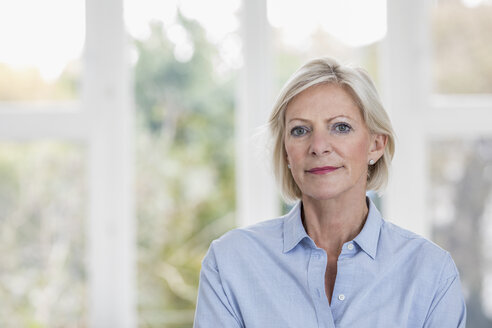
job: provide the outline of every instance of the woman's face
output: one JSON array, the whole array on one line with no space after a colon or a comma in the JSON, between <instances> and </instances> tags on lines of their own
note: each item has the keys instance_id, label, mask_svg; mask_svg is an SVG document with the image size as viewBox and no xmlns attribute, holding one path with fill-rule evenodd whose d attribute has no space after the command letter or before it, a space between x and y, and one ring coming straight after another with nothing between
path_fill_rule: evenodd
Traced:
<instances>
[{"instance_id":1,"label":"woman's face","mask_svg":"<svg viewBox=\"0 0 492 328\"><path fill-rule=\"evenodd\" d=\"M286 121L284 139L285 148L292 175L304 197L309 197L320 200L336 198L344 193L353 192L358 193L366 191L368 164L370 159L377 161L383 153L386 142L386 137L370 133L357 106L349 93L336 84L321 84L309 88L299 94L288 104L285 117Z\"/></svg>"}]
</instances>

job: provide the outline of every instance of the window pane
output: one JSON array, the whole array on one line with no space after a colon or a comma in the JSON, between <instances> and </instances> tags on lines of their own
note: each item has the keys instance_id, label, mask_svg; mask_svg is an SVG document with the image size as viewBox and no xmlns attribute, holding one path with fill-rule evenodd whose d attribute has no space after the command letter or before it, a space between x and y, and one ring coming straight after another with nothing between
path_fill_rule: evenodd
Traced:
<instances>
[{"instance_id":1,"label":"window pane","mask_svg":"<svg viewBox=\"0 0 492 328\"><path fill-rule=\"evenodd\" d=\"M181 1L174 3L181 9L181 15L167 2L148 0L146 10L139 10L142 6L140 1L128 0L126 4L127 25L134 38L134 58L135 94L138 123L137 127L136 190L138 234L138 311L139 327L180 328L192 327L193 322L201 262L212 240L234 227L235 184L234 177L234 80L236 75L234 53L238 37L234 29L235 7L223 1ZM226 21L223 31L214 30L214 24Z\"/></svg>"},{"instance_id":2,"label":"window pane","mask_svg":"<svg viewBox=\"0 0 492 328\"><path fill-rule=\"evenodd\" d=\"M0 264L0 327L86 327L86 274L84 261L85 253L84 221L86 204L85 183L85 150L79 145L55 142L39 142L23 143L0 142L0 235L0 253L2 257Z\"/></svg>"},{"instance_id":3,"label":"window pane","mask_svg":"<svg viewBox=\"0 0 492 328\"><path fill-rule=\"evenodd\" d=\"M280 90L290 76L304 63L312 58L326 56L334 57L343 63L350 63L364 67L378 84L379 78L378 60L380 53L380 42L386 34L386 0L380 0L328 1L311 0L307 2L303 1L296 1L268 0L268 18L273 30L273 46L275 83L274 90Z\"/></svg>"},{"instance_id":4,"label":"window pane","mask_svg":"<svg viewBox=\"0 0 492 328\"><path fill-rule=\"evenodd\" d=\"M467 326L477 328L492 327L492 302L490 298L492 287L492 258L487 250L491 247L492 231L492 139L468 140L457 140L434 140L430 145L430 157L431 171L429 207L433 224L433 240L451 253L459 269L467 301L468 313Z\"/></svg>"},{"instance_id":5,"label":"window pane","mask_svg":"<svg viewBox=\"0 0 492 328\"><path fill-rule=\"evenodd\" d=\"M0 54L0 101L25 101L70 99L77 98L80 81L80 59L83 47L85 34L85 1L75 0L48 0L42 1L30 0L0 1L0 39L2 43Z\"/></svg>"},{"instance_id":6,"label":"window pane","mask_svg":"<svg viewBox=\"0 0 492 328\"><path fill-rule=\"evenodd\" d=\"M433 88L435 93L492 93L492 58L490 54L492 50L492 18L492 2L485 0L438 0L432 11L432 16L433 72Z\"/></svg>"}]
</instances>

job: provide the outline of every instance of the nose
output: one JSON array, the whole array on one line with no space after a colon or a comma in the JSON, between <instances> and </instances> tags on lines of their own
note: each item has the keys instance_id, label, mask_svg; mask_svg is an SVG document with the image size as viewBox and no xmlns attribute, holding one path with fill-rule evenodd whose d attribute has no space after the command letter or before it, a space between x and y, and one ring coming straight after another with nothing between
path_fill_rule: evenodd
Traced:
<instances>
[{"instance_id":1,"label":"nose","mask_svg":"<svg viewBox=\"0 0 492 328\"><path fill-rule=\"evenodd\" d=\"M332 146L330 137L328 133L324 133L320 131L319 132L313 131L311 135L311 141L309 151L310 154L314 156L322 156L322 155L331 153L332 149Z\"/></svg>"}]
</instances>

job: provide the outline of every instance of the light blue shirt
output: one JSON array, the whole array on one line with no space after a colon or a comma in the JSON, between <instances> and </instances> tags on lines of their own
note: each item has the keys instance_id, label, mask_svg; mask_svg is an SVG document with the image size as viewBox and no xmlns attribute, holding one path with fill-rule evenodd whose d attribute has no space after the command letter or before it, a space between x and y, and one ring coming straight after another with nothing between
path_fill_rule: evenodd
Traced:
<instances>
[{"instance_id":1,"label":"light blue shirt","mask_svg":"<svg viewBox=\"0 0 492 328\"><path fill-rule=\"evenodd\" d=\"M212 243L202 265L194 327L199 328L241 327L252 328L300 328L323 327L379 328L386 327L396 328L433 327L444 328L465 327L466 311L458 271L449 253L424 238L385 221L373 203L369 200L369 212L365 225L357 237L345 243L338 258L336 280L330 306L325 291L325 273L327 262L326 252L317 246L307 234L302 224L299 203L285 216L248 227L232 230Z\"/></svg>"}]
</instances>

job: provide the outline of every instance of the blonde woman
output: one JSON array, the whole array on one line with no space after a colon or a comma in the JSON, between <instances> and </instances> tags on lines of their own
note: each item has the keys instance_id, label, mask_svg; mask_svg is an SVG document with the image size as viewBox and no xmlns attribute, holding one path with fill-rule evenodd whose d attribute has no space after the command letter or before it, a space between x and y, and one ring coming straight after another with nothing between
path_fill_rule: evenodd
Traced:
<instances>
[{"instance_id":1,"label":"blonde woman","mask_svg":"<svg viewBox=\"0 0 492 328\"><path fill-rule=\"evenodd\" d=\"M311 60L298 70L284 86L273 109L269 123L274 141L273 161L276 175L284 198L296 204L286 216L231 231L212 243L202 265L194 327L199 328L236 327L259 328L314 327L352 327L356 328L395 327L465 327L466 310L457 269L449 253L424 238L386 221L366 194L366 190L382 190L387 180L389 167L395 148L392 126L371 79L362 69L342 65L330 57Z\"/></svg>"}]
</instances>

